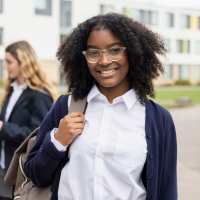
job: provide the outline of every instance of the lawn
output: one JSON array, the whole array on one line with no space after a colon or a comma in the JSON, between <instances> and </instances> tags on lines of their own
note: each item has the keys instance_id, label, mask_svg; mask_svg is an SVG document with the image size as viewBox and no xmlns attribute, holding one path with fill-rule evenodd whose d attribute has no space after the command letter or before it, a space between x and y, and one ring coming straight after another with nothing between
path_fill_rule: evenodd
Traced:
<instances>
[{"instance_id":1,"label":"lawn","mask_svg":"<svg viewBox=\"0 0 200 200\"><path fill-rule=\"evenodd\" d=\"M200 103L200 89L194 90L190 90L188 87L185 91L184 89L178 90L161 90L163 89L156 90L156 98L154 99L153 100L161 105L167 109L175 108L176 107L175 102L175 100L181 97L190 97L192 100L192 105Z\"/></svg>"}]
</instances>

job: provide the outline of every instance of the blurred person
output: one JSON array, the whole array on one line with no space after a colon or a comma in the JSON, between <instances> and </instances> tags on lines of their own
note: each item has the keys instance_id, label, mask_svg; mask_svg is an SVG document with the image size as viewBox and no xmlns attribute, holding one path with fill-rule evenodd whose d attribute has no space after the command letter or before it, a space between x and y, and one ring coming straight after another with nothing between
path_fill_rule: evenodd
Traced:
<instances>
[{"instance_id":1,"label":"blurred person","mask_svg":"<svg viewBox=\"0 0 200 200\"><path fill-rule=\"evenodd\" d=\"M87 105L85 116L78 111L67 115L71 99L71 95L62 95L56 102L42 123L34 146L31 150L24 166L25 173L34 184L39 187L46 187L54 183L51 200L100 200L144 200L148 199L159 200L177 200L177 174L176 170L177 156L177 148L175 127L170 113L163 107L148 99L146 96L155 97L153 80L165 71L157 55L164 56L166 52L162 38L142 24L123 15L111 13L104 15L98 15L78 25L60 46L57 53L58 60L60 60L66 76L69 92L72 92L74 99L80 99L87 98ZM68 160L61 172L60 178L57 184L53 180L59 164L64 160Z\"/></svg>"},{"instance_id":2,"label":"blurred person","mask_svg":"<svg viewBox=\"0 0 200 200\"><path fill-rule=\"evenodd\" d=\"M6 81L1 105L0 126L0 145L1 149L0 160L0 200L11 199L11 186L4 184L4 177L10 163L15 150L33 130L39 126L57 98L56 94L50 83L47 80L45 75L42 71L35 53L33 49L27 41L20 41L11 44L5 48L5 63L4 67L8 72L8 77Z\"/></svg>"}]
</instances>

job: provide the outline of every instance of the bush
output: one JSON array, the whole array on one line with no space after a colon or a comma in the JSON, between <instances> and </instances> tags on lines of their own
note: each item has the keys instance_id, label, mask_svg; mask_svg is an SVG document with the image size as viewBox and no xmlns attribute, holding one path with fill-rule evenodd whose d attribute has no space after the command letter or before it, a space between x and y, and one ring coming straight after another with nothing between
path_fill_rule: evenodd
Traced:
<instances>
[{"instance_id":1,"label":"bush","mask_svg":"<svg viewBox=\"0 0 200 200\"><path fill-rule=\"evenodd\" d=\"M4 80L0 78L0 87L3 87L4 85Z\"/></svg>"},{"instance_id":2,"label":"bush","mask_svg":"<svg viewBox=\"0 0 200 200\"><path fill-rule=\"evenodd\" d=\"M175 85L190 85L190 81L188 80L177 80L175 83Z\"/></svg>"}]
</instances>

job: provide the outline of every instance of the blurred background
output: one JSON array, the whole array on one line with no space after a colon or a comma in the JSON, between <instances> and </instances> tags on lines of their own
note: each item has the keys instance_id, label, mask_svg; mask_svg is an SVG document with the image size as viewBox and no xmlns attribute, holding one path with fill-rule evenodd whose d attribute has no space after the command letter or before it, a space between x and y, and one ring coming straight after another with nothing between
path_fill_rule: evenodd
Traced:
<instances>
[{"instance_id":1,"label":"blurred background","mask_svg":"<svg viewBox=\"0 0 200 200\"><path fill-rule=\"evenodd\" d=\"M97 14L105 14L109 12L113 12L122 13L143 23L154 31L160 34L169 52L166 59L162 59L163 65L165 69L165 74L155 81L156 97L155 101L169 110L173 117L177 131L178 149L178 176L179 200L199 200L200 180L200 81L200 0L183 1L177 0L169 0L166 2L159 0L73 0L69 1L63 0L0 0L0 96L1 96L3 84L7 75L5 70L3 70L3 64L5 47L11 43L21 40L25 40L29 42L34 49L47 76L57 88L60 94L66 93L66 87L64 81L64 76L60 70L55 55L59 45L77 24Z\"/></svg>"}]
</instances>

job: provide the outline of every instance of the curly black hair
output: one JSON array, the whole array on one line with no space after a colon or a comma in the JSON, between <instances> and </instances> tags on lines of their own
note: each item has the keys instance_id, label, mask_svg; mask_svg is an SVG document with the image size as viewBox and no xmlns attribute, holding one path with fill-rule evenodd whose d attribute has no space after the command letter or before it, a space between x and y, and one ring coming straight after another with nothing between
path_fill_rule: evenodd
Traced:
<instances>
[{"instance_id":1,"label":"curly black hair","mask_svg":"<svg viewBox=\"0 0 200 200\"><path fill-rule=\"evenodd\" d=\"M145 105L148 94L151 98L155 98L155 94L153 82L164 70L160 61L157 56L158 55L165 56L167 50L165 49L162 37L148 28L143 24L124 15L113 13L108 14L95 16L78 25L72 32L63 42L59 48L56 55L61 64L62 69L66 76L66 82L68 86L68 92L73 92L75 99L82 99L87 95L94 84L95 80L90 73L88 68L86 59L82 53L82 51L86 50L88 36L92 30L108 29L125 44L129 62L129 76L131 88L134 88L140 99L140 104Z\"/></svg>"}]
</instances>

